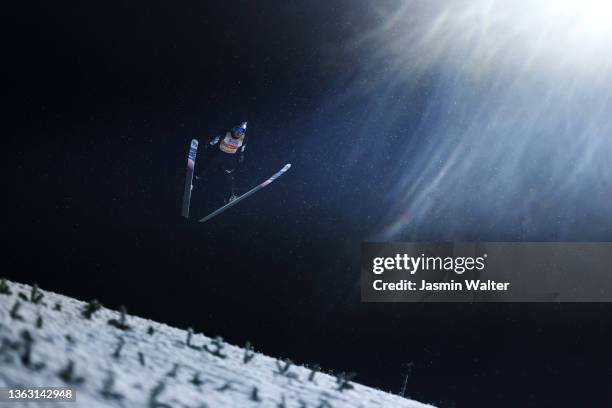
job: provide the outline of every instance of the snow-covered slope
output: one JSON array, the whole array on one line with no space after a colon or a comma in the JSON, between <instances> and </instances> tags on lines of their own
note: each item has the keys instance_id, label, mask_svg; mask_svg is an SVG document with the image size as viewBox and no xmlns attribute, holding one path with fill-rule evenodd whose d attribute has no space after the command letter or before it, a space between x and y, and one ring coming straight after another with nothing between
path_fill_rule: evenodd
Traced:
<instances>
[{"instance_id":1,"label":"snow-covered slope","mask_svg":"<svg viewBox=\"0 0 612 408\"><path fill-rule=\"evenodd\" d=\"M430 406L350 382L350 376L331 376L312 369L276 359L199 334L195 334L148 320L127 315L88 303L16 283L2 282L0 288L0 387L75 387L76 402L3 403L10 406L45 407L57 406L94 408L107 406L164 408L187 407L199 408L232 407L316 408L365 407L422 408Z\"/></svg>"}]
</instances>

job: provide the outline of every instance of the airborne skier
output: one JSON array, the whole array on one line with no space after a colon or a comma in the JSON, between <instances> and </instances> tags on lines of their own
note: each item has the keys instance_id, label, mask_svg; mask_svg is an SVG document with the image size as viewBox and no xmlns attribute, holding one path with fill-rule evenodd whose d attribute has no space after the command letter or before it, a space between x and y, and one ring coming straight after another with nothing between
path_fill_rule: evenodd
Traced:
<instances>
[{"instance_id":1,"label":"airborne skier","mask_svg":"<svg viewBox=\"0 0 612 408\"><path fill-rule=\"evenodd\" d=\"M195 196L200 202L205 195L207 199L214 196L216 192L222 194L214 205L219 204L222 200L224 204L198 221L205 222L219 214L267 186L289 170L292 164L287 164L266 180L239 196L235 196L235 173L239 166L244 160L244 154L246 147L246 135L247 121L231 129L222 136L213 137L205 145L206 150L203 169L199 171L199 175L195 177L199 185L207 185L205 189L199 186L194 190L192 184L199 141L195 138L191 141L188 158L182 212L183 217L190 218L190 208L193 189ZM196 208L202 209L201 202L196 204Z\"/></svg>"},{"instance_id":2,"label":"airborne skier","mask_svg":"<svg viewBox=\"0 0 612 408\"><path fill-rule=\"evenodd\" d=\"M236 197L235 190L235 174L239 166L244 160L244 154L246 147L246 136L247 122L243 122L240 126L236 126L229 130L224 135L211 138L205 146L207 153L204 167L200 172L196 179L207 178L219 178L222 185L220 191L223 197L223 201L226 203L233 201Z\"/></svg>"}]
</instances>

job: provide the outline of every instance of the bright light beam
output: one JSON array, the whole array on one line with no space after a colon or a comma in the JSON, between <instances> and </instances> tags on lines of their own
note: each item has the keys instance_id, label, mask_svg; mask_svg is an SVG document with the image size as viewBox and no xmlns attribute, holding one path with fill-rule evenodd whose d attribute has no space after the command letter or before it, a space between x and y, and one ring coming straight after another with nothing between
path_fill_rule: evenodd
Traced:
<instances>
[{"instance_id":1,"label":"bright light beam","mask_svg":"<svg viewBox=\"0 0 612 408\"><path fill-rule=\"evenodd\" d=\"M605 1L589 0L460 0L438 1L415 0L383 3L388 7L378 9L378 25L357 42L358 51L368 56L342 100L363 101L363 120L350 137L358 141L346 155L355 166L369 165L387 176L386 199L377 205L388 217L376 235L380 239L419 239L424 231L439 231L441 239L459 239L466 231L514 238L551 239L612 238L612 107L612 6ZM409 130L393 132L396 142L391 153L381 150L381 123L386 128ZM416 102L426 100L418 127L401 126ZM374 163L373 158L390 154L401 158ZM422 78L429 78L425 89Z\"/></svg>"},{"instance_id":2,"label":"bright light beam","mask_svg":"<svg viewBox=\"0 0 612 408\"><path fill-rule=\"evenodd\" d=\"M607 0L558 0L553 2L548 6L552 8L553 18L555 13L559 16L566 18L573 19L575 24L579 26L581 30L595 34L600 34L610 35L612 32L612 3Z\"/></svg>"}]
</instances>

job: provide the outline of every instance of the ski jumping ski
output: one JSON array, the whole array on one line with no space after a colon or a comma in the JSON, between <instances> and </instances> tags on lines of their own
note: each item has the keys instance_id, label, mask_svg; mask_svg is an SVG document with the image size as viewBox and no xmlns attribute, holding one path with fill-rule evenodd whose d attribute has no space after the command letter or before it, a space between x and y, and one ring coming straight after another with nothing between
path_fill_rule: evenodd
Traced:
<instances>
[{"instance_id":1,"label":"ski jumping ski","mask_svg":"<svg viewBox=\"0 0 612 408\"><path fill-rule=\"evenodd\" d=\"M216 210L203 218L198 221L200 222L205 222L216 216L221 213L243 200L270 184L285 173L291 166L291 164L286 164L284 167L265 181L238 197L221 207Z\"/></svg>"},{"instance_id":2,"label":"ski jumping ski","mask_svg":"<svg viewBox=\"0 0 612 408\"><path fill-rule=\"evenodd\" d=\"M182 209L182 217L189 218L191 194L193 186L192 184L193 180L194 170L197 151L199 143L197 139L192 139L188 156L187 164L187 168L184 191Z\"/></svg>"}]
</instances>

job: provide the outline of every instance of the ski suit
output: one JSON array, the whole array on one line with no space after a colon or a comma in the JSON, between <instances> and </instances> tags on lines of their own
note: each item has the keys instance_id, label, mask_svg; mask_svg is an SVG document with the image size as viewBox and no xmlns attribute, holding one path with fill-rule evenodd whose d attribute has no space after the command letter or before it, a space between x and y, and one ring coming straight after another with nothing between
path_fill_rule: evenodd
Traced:
<instances>
[{"instance_id":1,"label":"ski suit","mask_svg":"<svg viewBox=\"0 0 612 408\"><path fill-rule=\"evenodd\" d=\"M211 178L221 183L220 193L225 201L228 201L230 197L234 196L235 180L235 174L239 165L244 159L244 154L246 147L246 134L241 135L241 137L236 138L231 131L227 131L223 136L217 136L210 139L205 145L206 155L204 167L200 173L199 178Z\"/></svg>"}]
</instances>

